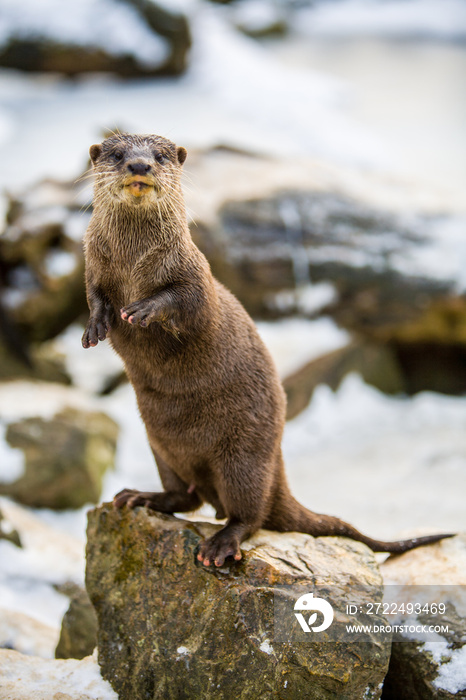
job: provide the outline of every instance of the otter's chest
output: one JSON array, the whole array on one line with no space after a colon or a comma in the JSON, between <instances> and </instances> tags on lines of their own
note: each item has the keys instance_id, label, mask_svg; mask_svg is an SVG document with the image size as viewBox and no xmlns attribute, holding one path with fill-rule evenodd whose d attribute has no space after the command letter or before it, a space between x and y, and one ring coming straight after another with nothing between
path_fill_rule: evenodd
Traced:
<instances>
[{"instance_id":1,"label":"otter's chest","mask_svg":"<svg viewBox=\"0 0 466 700\"><path fill-rule=\"evenodd\" d=\"M126 252L117 249L101 258L100 265L100 275L102 289L113 306L116 313L124 306L152 295L165 286L168 280L164 269L159 266L145 253L138 254Z\"/></svg>"}]
</instances>

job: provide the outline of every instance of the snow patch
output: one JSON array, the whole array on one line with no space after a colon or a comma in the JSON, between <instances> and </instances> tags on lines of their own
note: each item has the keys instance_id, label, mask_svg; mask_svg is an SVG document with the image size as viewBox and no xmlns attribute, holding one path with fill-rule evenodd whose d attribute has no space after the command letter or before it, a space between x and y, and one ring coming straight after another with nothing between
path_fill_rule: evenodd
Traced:
<instances>
[{"instance_id":1,"label":"snow patch","mask_svg":"<svg viewBox=\"0 0 466 700\"><path fill-rule=\"evenodd\" d=\"M58 278L66 276L72 273L76 268L78 261L75 255L67 251L55 249L51 249L44 258L44 265L47 276L54 278Z\"/></svg>"},{"instance_id":2,"label":"snow patch","mask_svg":"<svg viewBox=\"0 0 466 700\"><path fill-rule=\"evenodd\" d=\"M260 650L269 655L273 654L274 652L273 648L270 643L267 639L262 642L260 646Z\"/></svg>"},{"instance_id":3,"label":"snow patch","mask_svg":"<svg viewBox=\"0 0 466 700\"><path fill-rule=\"evenodd\" d=\"M425 391L412 398L389 397L364 383L360 376L353 374L346 377L335 393L326 385L317 386L308 408L286 425L283 443L284 458L291 487L305 507L325 513L336 514L370 536L388 540L417 534L456 531L461 528L466 482L466 398L444 396Z\"/></svg>"},{"instance_id":4,"label":"snow patch","mask_svg":"<svg viewBox=\"0 0 466 700\"><path fill-rule=\"evenodd\" d=\"M24 655L14 651L0 650L0 676L2 680L2 696L6 698L14 697L23 700L48 700L54 697L65 697L70 700L118 700L118 696L112 689L109 683L102 679L97 659L97 653L81 660L72 659L62 660L48 660Z\"/></svg>"},{"instance_id":5,"label":"snow patch","mask_svg":"<svg viewBox=\"0 0 466 700\"><path fill-rule=\"evenodd\" d=\"M402 251L391 255L391 262L395 268L403 274L422 276L441 281L451 281L455 283L457 293L463 293L466 289L466 241L465 234L466 222L464 217L459 217L440 218L426 222L424 228L425 241L421 244L413 247L405 246Z\"/></svg>"},{"instance_id":6,"label":"snow patch","mask_svg":"<svg viewBox=\"0 0 466 700\"><path fill-rule=\"evenodd\" d=\"M84 575L84 532L80 540L51 527L35 516L30 510L20 506L5 498L0 498L0 508L4 515L20 535L23 547L19 548L8 541L0 541L0 560L2 564L0 571L0 598L2 607L17 611L48 625L59 629L62 618L69 605L69 601L67 597L57 592L54 586L71 580L82 586Z\"/></svg>"},{"instance_id":7,"label":"snow patch","mask_svg":"<svg viewBox=\"0 0 466 700\"><path fill-rule=\"evenodd\" d=\"M332 303L337 300L338 294L334 285L328 282L321 282L314 284L311 283L298 286L294 289L290 290L286 290L276 293L268 295L266 302L267 306L272 309L276 309L282 312L297 310L297 312L309 315L316 314Z\"/></svg>"},{"instance_id":8,"label":"snow patch","mask_svg":"<svg viewBox=\"0 0 466 700\"><path fill-rule=\"evenodd\" d=\"M451 693L456 694L466 689L466 646L456 649L448 649L447 652L451 659L446 663L441 663L439 667L439 675L433 682L434 687ZM433 642L429 650L436 645ZM425 644L427 649L428 643Z\"/></svg>"}]
</instances>

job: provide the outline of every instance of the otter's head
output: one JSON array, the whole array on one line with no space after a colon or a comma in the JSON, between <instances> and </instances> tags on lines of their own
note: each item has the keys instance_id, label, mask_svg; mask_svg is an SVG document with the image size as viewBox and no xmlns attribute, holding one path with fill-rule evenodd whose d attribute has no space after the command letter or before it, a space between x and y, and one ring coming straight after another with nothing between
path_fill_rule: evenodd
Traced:
<instances>
[{"instance_id":1,"label":"otter's head","mask_svg":"<svg viewBox=\"0 0 466 700\"><path fill-rule=\"evenodd\" d=\"M117 134L100 143L90 146L90 155L96 176L95 185L96 196L123 204L141 206L148 206L173 194L179 185L181 170L187 154L186 148L177 147L171 141L156 135L141 135Z\"/></svg>"}]
</instances>

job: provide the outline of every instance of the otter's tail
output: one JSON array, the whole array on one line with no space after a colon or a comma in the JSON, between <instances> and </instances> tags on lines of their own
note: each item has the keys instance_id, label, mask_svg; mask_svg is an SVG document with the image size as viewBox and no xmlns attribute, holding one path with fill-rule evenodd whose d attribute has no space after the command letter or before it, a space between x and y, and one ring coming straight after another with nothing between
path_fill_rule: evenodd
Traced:
<instances>
[{"instance_id":1,"label":"otter's tail","mask_svg":"<svg viewBox=\"0 0 466 700\"><path fill-rule=\"evenodd\" d=\"M264 527L280 531L294 531L301 532L315 536L339 536L346 537L363 543L376 552L402 553L420 546L434 543L440 540L454 536L454 533L423 536L410 539L388 542L376 540L364 535L351 525L335 517L315 513L308 510L289 495L292 500L291 509L289 499L286 511L280 508L274 509Z\"/></svg>"}]
</instances>

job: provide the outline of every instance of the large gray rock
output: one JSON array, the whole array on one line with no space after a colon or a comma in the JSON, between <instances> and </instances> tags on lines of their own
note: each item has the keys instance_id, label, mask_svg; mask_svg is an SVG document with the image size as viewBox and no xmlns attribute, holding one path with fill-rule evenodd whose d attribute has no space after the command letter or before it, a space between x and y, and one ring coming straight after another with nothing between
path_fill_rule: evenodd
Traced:
<instances>
[{"instance_id":1,"label":"large gray rock","mask_svg":"<svg viewBox=\"0 0 466 700\"><path fill-rule=\"evenodd\" d=\"M331 304L334 315L344 326L375 335L385 329L416 318L426 309L429 301L442 297L454 286L446 280L436 280L402 269L402 256L410 257L426 243L424 231L428 224L427 217L402 215L373 208L354 199L331 192L290 190L272 193L266 198L226 202L219 213L225 257L237 268L244 285L262 284L262 312L273 311L274 293L312 283L331 282L336 288L339 300ZM291 302L287 312L300 310ZM276 312L280 311L280 301L276 301Z\"/></svg>"},{"instance_id":2,"label":"large gray rock","mask_svg":"<svg viewBox=\"0 0 466 700\"><path fill-rule=\"evenodd\" d=\"M12 447L21 449L24 453L25 461L24 473L15 481L8 483L0 482L0 493L11 497L28 506L60 509L80 507L88 503L96 503L100 497L103 476L107 469L113 467L119 426L104 413L86 412L69 408L63 410L50 420L35 417L9 424L6 433L6 440Z\"/></svg>"},{"instance_id":3,"label":"large gray rock","mask_svg":"<svg viewBox=\"0 0 466 700\"><path fill-rule=\"evenodd\" d=\"M394 385L391 377L381 377L380 388L388 384L410 394L426 390L462 395L466 389L466 298L458 290L462 284L451 264L435 266L434 261L454 258L456 253L442 248L438 241L454 239L450 231L459 229L459 219L423 213L394 211L377 207L347 194L310 188L271 191L267 194L253 199L238 199L222 203L209 223L199 222L193 234L211 262L214 272L238 297L255 317L273 317L297 314L313 318L322 314L330 315L338 324L373 345L385 346L383 353L391 355L391 367L397 366L399 376Z\"/></svg>"},{"instance_id":4,"label":"large gray rock","mask_svg":"<svg viewBox=\"0 0 466 700\"><path fill-rule=\"evenodd\" d=\"M186 698L245 699L297 698L326 699L379 698L388 662L390 641L368 635L361 643L327 636L327 632L306 636L294 618L293 604L302 594L324 589L326 598L336 610L335 617L345 619L344 601L348 595L362 603L382 599L381 579L372 553L363 545L344 538L313 538L299 533L260 532L242 545L243 561L206 569L196 561L196 550L202 538L219 527L206 522L191 522L137 508L116 510L109 504L89 512L86 586L98 618L98 653L103 677L109 680L121 700Z\"/></svg>"}]
</instances>

